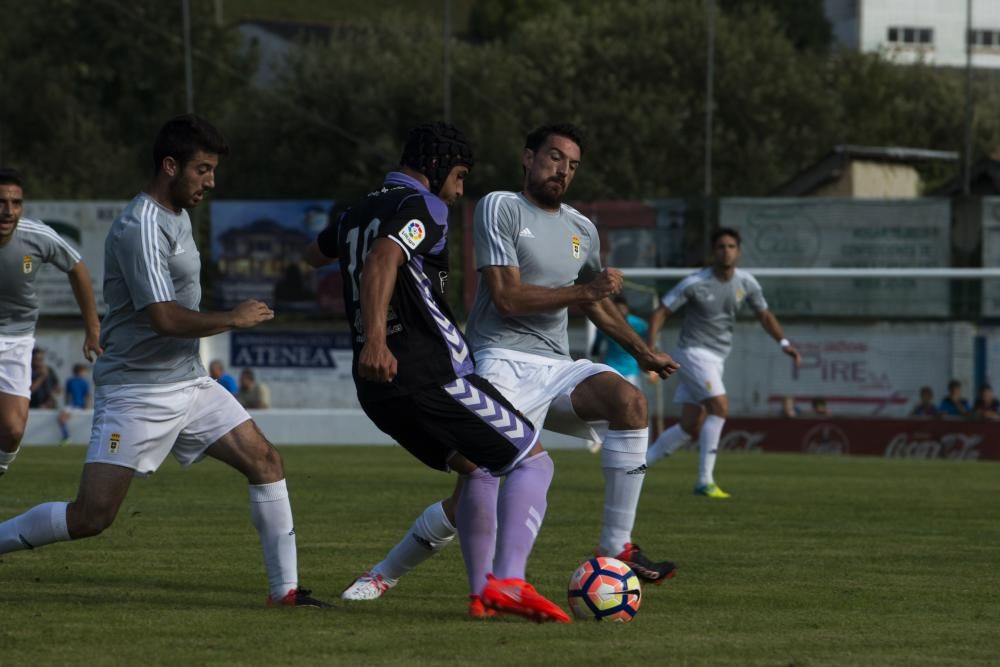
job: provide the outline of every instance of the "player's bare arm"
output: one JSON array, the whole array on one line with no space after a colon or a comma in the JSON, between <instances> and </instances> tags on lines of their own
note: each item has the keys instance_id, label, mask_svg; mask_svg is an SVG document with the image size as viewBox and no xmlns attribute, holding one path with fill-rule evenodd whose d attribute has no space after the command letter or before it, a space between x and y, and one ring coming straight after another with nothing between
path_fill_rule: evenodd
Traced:
<instances>
[{"instance_id":1,"label":"player's bare arm","mask_svg":"<svg viewBox=\"0 0 1000 667\"><path fill-rule=\"evenodd\" d=\"M74 296L84 320L85 336L83 347L84 356L88 361L92 361L103 352L99 342L100 334L100 324L91 282L91 275L82 260L76 264L67 274Z\"/></svg>"},{"instance_id":2,"label":"player's bare arm","mask_svg":"<svg viewBox=\"0 0 1000 667\"><path fill-rule=\"evenodd\" d=\"M521 282L520 271L517 267L503 266L491 266L482 269L483 278L490 292L493 303L501 316L506 317L551 311L574 305L580 305L600 300L619 292L622 284L622 273L615 269L607 269L602 272L589 283L556 288L545 287Z\"/></svg>"},{"instance_id":3,"label":"player's bare arm","mask_svg":"<svg viewBox=\"0 0 1000 667\"><path fill-rule=\"evenodd\" d=\"M652 314L649 321L649 327L647 335L647 340L649 347L656 349L658 345L658 340L660 332L666 320L671 314L671 310L667 307L660 305Z\"/></svg>"},{"instance_id":4,"label":"player's bare arm","mask_svg":"<svg viewBox=\"0 0 1000 667\"><path fill-rule=\"evenodd\" d=\"M587 316L603 333L617 342L636 359L642 371L651 371L665 379L680 367L670 356L651 347L630 326L620 311L610 299L605 298L599 301L580 305L581 308Z\"/></svg>"},{"instance_id":5,"label":"player's bare arm","mask_svg":"<svg viewBox=\"0 0 1000 667\"><path fill-rule=\"evenodd\" d=\"M304 253L304 259L311 267L318 268L333 263L338 258L335 256L329 256L320 249L318 242L315 240L306 246Z\"/></svg>"},{"instance_id":6,"label":"player's bare arm","mask_svg":"<svg viewBox=\"0 0 1000 667\"><path fill-rule=\"evenodd\" d=\"M397 360L387 346L386 338L388 309L396 281L399 267L405 262L405 255L396 243L386 238L376 239L365 259L360 284L360 299L364 329L365 341L358 358L358 372L361 378L377 382L391 382L397 374Z\"/></svg>"},{"instance_id":7,"label":"player's bare arm","mask_svg":"<svg viewBox=\"0 0 1000 667\"><path fill-rule=\"evenodd\" d=\"M765 310L758 313L758 318L765 331L780 345L783 352L787 355L791 357L796 368L799 367L801 360L800 352L785 338L783 329L776 317L769 310Z\"/></svg>"},{"instance_id":8,"label":"player's bare arm","mask_svg":"<svg viewBox=\"0 0 1000 667\"><path fill-rule=\"evenodd\" d=\"M153 329L160 335L187 338L210 336L234 329L249 328L274 318L274 313L265 303L254 300L248 300L242 302L230 311L214 312L203 312L191 310L182 306L175 301L158 302L148 305L147 309Z\"/></svg>"}]
</instances>

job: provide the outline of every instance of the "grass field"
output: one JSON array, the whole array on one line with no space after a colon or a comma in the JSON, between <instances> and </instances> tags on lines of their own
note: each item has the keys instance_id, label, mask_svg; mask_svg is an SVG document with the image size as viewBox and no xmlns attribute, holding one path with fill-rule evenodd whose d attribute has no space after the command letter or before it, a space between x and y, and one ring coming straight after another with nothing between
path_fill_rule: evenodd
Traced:
<instances>
[{"instance_id":1,"label":"grass field","mask_svg":"<svg viewBox=\"0 0 1000 667\"><path fill-rule=\"evenodd\" d=\"M476 621L465 618L465 581L459 548L453 545L377 602L339 603L334 611L264 609L265 579L241 477L213 461L183 472L170 461L152 479L136 481L115 526L96 539L3 556L0 562L0 664L366 665L511 664L580 665L995 665L1000 663L1000 466L993 464L779 455L730 455L719 460L720 480L735 498L720 502L690 496L695 457L685 453L655 468L647 478L635 538L653 555L678 560L682 573L664 586L645 588L641 611L632 624L535 625L515 618ZM296 516L302 582L330 601L358 573L379 559L427 503L449 491L453 479L422 468L398 448L283 448ZM556 472L547 519L531 561L529 575L540 591L564 605L567 578L597 540L602 482L597 458L583 451L555 451ZM0 484L0 516L7 517L43 500L72 497L84 452L83 448L27 448Z\"/></svg>"}]
</instances>

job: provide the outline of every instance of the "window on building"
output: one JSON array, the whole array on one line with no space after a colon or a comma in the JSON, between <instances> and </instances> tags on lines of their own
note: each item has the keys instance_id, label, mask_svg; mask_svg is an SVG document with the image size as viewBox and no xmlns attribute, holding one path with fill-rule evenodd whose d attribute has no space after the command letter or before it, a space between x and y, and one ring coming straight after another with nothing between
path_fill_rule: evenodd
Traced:
<instances>
[{"instance_id":1,"label":"window on building","mask_svg":"<svg viewBox=\"0 0 1000 667\"><path fill-rule=\"evenodd\" d=\"M933 28L912 27L904 26L892 26L887 29L887 41L892 44L917 45L933 45L934 39L934 32Z\"/></svg>"},{"instance_id":2,"label":"window on building","mask_svg":"<svg viewBox=\"0 0 1000 667\"><path fill-rule=\"evenodd\" d=\"M1000 30L990 29L974 29L969 32L969 41L972 46L995 49L1000 47Z\"/></svg>"}]
</instances>

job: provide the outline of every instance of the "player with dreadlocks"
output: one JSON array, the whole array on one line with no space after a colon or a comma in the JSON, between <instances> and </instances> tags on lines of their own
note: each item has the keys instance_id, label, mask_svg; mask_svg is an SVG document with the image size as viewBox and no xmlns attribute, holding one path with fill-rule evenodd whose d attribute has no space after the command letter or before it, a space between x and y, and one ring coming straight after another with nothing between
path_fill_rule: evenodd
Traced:
<instances>
[{"instance_id":1,"label":"player with dreadlocks","mask_svg":"<svg viewBox=\"0 0 1000 667\"><path fill-rule=\"evenodd\" d=\"M487 474L506 478L499 508L504 518L495 537L495 578L487 588L474 590L475 603L498 606L504 611L541 621L570 622L567 615L524 580L527 559L534 544L553 474L553 463L538 441L538 432L495 387L475 373L470 349L444 298L449 268L447 206L462 197L464 180L473 164L472 152L462 133L451 125L440 123L421 125L410 132L398 170L387 175L381 188L344 212L307 250L307 260L316 267L339 256L354 350L353 372L361 407L377 426L429 467L466 476Z\"/></svg>"}]
</instances>

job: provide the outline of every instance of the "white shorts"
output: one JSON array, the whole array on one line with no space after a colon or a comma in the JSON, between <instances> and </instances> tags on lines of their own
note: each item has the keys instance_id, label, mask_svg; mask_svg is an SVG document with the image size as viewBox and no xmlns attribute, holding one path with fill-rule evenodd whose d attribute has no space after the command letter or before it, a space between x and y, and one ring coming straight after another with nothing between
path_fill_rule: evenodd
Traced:
<instances>
[{"instance_id":1,"label":"white shorts","mask_svg":"<svg viewBox=\"0 0 1000 667\"><path fill-rule=\"evenodd\" d=\"M475 353L476 373L490 382L536 427L584 439L602 441L608 428L608 421L585 422L573 411L571 393L581 382L594 375L605 372L619 373L609 366L582 359L577 361L556 359L498 348L488 348Z\"/></svg>"},{"instance_id":2,"label":"white shorts","mask_svg":"<svg viewBox=\"0 0 1000 667\"><path fill-rule=\"evenodd\" d=\"M86 463L105 463L131 468L139 475L147 475L157 470L168 454L172 454L184 468L204 458L206 449L237 426L251 418L247 412L227 390L209 377L205 376L194 380L162 385L124 385L100 386L96 387L92 434L86 458Z\"/></svg>"},{"instance_id":3,"label":"white shorts","mask_svg":"<svg viewBox=\"0 0 1000 667\"><path fill-rule=\"evenodd\" d=\"M14 337L0 336L0 393L15 395L30 399L31 373L31 358L35 340L32 335Z\"/></svg>"},{"instance_id":4,"label":"white shorts","mask_svg":"<svg viewBox=\"0 0 1000 667\"><path fill-rule=\"evenodd\" d=\"M705 399L726 394L726 390L722 380L724 368L724 359L717 354L702 348L677 348L672 355L673 359L681 365L678 372L679 382L675 393L674 404L690 403L701 404Z\"/></svg>"}]
</instances>

